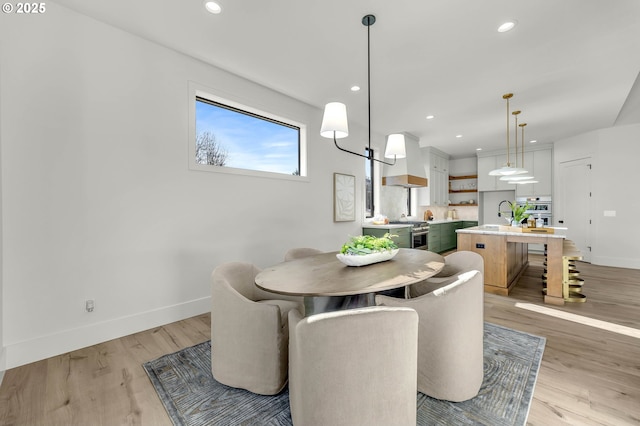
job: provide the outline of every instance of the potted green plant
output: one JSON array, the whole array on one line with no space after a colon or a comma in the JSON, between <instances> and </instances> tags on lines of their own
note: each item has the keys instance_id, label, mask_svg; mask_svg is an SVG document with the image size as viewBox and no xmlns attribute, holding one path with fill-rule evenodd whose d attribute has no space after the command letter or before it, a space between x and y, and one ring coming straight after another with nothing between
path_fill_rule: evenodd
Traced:
<instances>
[{"instance_id":1,"label":"potted green plant","mask_svg":"<svg viewBox=\"0 0 640 426\"><path fill-rule=\"evenodd\" d=\"M383 261L389 260L395 256L399 250L397 245L391 239L398 236L387 233L382 237L376 237L368 235L356 236L351 237L350 240L343 245L340 251L336 256L343 263L349 266L362 266Z\"/></svg>"},{"instance_id":2,"label":"potted green plant","mask_svg":"<svg viewBox=\"0 0 640 426\"><path fill-rule=\"evenodd\" d=\"M526 201L524 205L520 205L515 202L511 203L512 217L512 226L521 226L521 222L529 217L531 215L528 213L525 212L533 207L533 206Z\"/></svg>"}]
</instances>

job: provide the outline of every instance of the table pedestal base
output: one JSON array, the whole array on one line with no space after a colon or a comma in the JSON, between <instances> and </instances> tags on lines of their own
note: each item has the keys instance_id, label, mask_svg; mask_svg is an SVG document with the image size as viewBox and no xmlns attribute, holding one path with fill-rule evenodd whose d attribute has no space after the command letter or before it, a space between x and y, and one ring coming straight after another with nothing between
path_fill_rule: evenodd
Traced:
<instances>
[{"instance_id":1,"label":"table pedestal base","mask_svg":"<svg viewBox=\"0 0 640 426\"><path fill-rule=\"evenodd\" d=\"M304 296L305 316L326 312L338 311L339 310L359 308L371 306L375 306L375 294L381 294L392 297L404 298L405 289L402 286L401 288L373 293L369 293L347 296Z\"/></svg>"},{"instance_id":2,"label":"table pedestal base","mask_svg":"<svg viewBox=\"0 0 640 426\"><path fill-rule=\"evenodd\" d=\"M348 296L304 296L305 316L308 316L320 313L371 306L375 305L375 293L366 293L368 294L363 294Z\"/></svg>"}]
</instances>

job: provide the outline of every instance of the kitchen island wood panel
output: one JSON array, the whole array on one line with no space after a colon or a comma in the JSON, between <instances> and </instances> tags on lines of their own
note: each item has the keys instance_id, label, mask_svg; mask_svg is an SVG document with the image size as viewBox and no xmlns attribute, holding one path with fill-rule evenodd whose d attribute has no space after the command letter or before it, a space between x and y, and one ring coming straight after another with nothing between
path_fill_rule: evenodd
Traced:
<instances>
[{"instance_id":1,"label":"kitchen island wood panel","mask_svg":"<svg viewBox=\"0 0 640 426\"><path fill-rule=\"evenodd\" d=\"M488 225L457 230L458 250L473 251L483 256L485 273L484 278L485 292L507 296L528 265L528 244L547 244L547 293L544 298L545 303L560 305L565 304L562 292L562 255L564 235L558 234L545 234L523 233L522 228Z\"/></svg>"},{"instance_id":2,"label":"kitchen island wood panel","mask_svg":"<svg viewBox=\"0 0 640 426\"><path fill-rule=\"evenodd\" d=\"M528 265L528 253L527 244L511 242L506 242L504 236L482 234L462 233L458 233L458 251L472 251L481 255L484 260L484 287L485 291L493 294L508 295L510 290L515 284L517 280L524 270Z\"/></svg>"}]
</instances>

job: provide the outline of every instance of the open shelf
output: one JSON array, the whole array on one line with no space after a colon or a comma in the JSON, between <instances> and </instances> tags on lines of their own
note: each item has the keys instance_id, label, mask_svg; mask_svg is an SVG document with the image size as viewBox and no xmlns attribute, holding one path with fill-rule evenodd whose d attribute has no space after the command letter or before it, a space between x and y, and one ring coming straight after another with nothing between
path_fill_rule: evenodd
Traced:
<instances>
[{"instance_id":1,"label":"open shelf","mask_svg":"<svg viewBox=\"0 0 640 426\"><path fill-rule=\"evenodd\" d=\"M472 175L449 176L450 185L449 194L477 194L478 190L476 185L474 184L474 180L477 180L477 174ZM465 201L463 196L458 196L453 198L453 202L449 204L449 206L458 207L478 207L476 196L472 198L477 202L471 203L463 203L459 201ZM471 184L466 184L454 185L462 187L459 189L451 189L451 181L459 181L461 180L472 180Z\"/></svg>"},{"instance_id":2,"label":"open shelf","mask_svg":"<svg viewBox=\"0 0 640 426\"><path fill-rule=\"evenodd\" d=\"M477 189L463 189L459 190L449 190L449 193L476 193L477 191Z\"/></svg>"},{"instance_id":3,"label":"open shelf","mask_svg":"<svg viewBox=\"0 0 640 426\"><path fill-rule=\"evenodd\" d=\"M449 176L449 180L454 180L471 179L477 179L478 176L476 175L466 175L462 176Z\"/></svg>"}]
</instances>

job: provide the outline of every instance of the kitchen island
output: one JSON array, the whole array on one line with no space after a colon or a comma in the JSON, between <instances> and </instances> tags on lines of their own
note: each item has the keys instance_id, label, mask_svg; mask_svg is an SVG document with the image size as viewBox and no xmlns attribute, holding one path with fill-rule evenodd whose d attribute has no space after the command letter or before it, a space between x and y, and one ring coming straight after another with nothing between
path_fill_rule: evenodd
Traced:
<instances>
[{"instance_id":1,"label":"kitchen island","mask_svg":"<svg viewBox=\"0 0 640 426\"><path fill-rule=\"evenodd\" d=\"M457 229L457 240L458 250L474 251L484 257L484 287L486 292L502 295L508 294L528 265L528 244L547 244L547 292L544 298L545 303L560 305L564 304L562 288L562 258L564 235L557 233L523 232L522 228L508 226L490 225L484 225L463 229Z\"/></svg>"}]
</instances>

